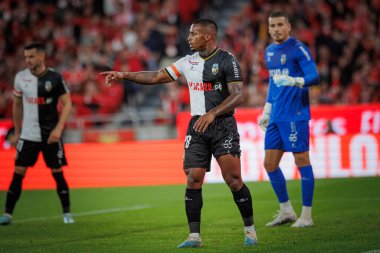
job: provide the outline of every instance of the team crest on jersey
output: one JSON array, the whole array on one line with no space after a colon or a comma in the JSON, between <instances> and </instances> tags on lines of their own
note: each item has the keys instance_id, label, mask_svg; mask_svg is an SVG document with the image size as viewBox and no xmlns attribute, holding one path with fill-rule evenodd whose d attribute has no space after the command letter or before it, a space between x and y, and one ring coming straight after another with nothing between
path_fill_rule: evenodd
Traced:
<instances>
[{"instance_id":1,"label":"team crest on jersey","mask_svg":"<svg viewBox=\"0 0 380 253\"><path fill-rule=\"evenodd\" d=\"M281 56L281 63L283 66L286 62L286 56L287 55L283 54Z\"/></svg>"},{"instance_id":2,"label":"team crest on jersey","mask_svg":"<svg viewBox=\"0 0 380 253\"><path fill-rule=\"evenodd\" d=\"M52 89L52 83L50 81L46 81L45 84L45 88L47 92L50 92Z\"/></svg>"},{"instance_id":3,"label":"team crest on jersey","mask_svg":"<svg viewBox=\"0 0 380 253\"><path fill-rule=\"evenodd\" d=\"M212 72L215 76L218 72L219 68L219 64L218 63L214 63L216 64L213 64L212 68Z\"/></svg>"}]
</instances>

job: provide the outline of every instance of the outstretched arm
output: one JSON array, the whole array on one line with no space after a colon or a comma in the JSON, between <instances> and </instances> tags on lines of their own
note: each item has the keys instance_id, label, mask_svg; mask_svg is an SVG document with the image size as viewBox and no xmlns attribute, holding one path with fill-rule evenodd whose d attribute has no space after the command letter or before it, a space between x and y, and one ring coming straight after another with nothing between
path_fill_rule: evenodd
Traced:
<instances>
[{"instance_id":1,"label":"outstretched arm","mask_svg":"<svg viewBox=\"0 0 380 253\"><path fill-rule=\"evenodd\" d=\"M165 71L166 70L162 69L158 71L153 71L131 72L125 72L111 71L101 72L100 74L104 76L105 78L106 84L107 86L111 85L112 81L117 80L127 80L135 82L140 84L147 85L152 85L172 82L172 80Z\"/></svg>"}]
</instances>

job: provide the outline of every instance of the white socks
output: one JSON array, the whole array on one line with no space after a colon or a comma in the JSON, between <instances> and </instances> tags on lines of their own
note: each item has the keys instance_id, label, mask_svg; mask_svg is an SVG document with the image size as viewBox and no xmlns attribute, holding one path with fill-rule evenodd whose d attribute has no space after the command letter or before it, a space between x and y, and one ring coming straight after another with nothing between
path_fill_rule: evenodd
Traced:
<instances>
[{"instance_id":1,"label":"white socks","mask_svg":"<svg viewBox=\"0 0 380 253\"><path fill-rule=\"evenodd\" d=\"M190 232L189 237L194 237L192 238L196 237L194 238L200 238L200 233L191 233Z\"/></svg>"},{"instance_id":2,"label":"white socks","mask_svg":"<svg viewBox=\"0 0 380 253\"><path fill-rule=\"evenodd\" d=\"M311 218L311 211L312 207L310 206L304 206L303 205L301 214L300 218L310 220Z\"/></svg>"},{"instance_id":3,"label":"white socks","mask_svg":"<svg viewBox=\"0 0 380 253\"><path fill-rule=\"evenodd\" d=\"M290 200L289 200L286 202L280 203L280 208L281 212L287 213L291 213L293 212L293 208L290 202Z\"/></svg>"},{"instance_id":4,"label":"white socks","mask_svg":"<svg viewBox=\"0 0 380 253\"><path fill-rule=\"evenodd\" d=\"M250 225L252 226L244 226L244 232L246 233L248 231L255 231L254 225Z\"/></svg>"}]
</instances>

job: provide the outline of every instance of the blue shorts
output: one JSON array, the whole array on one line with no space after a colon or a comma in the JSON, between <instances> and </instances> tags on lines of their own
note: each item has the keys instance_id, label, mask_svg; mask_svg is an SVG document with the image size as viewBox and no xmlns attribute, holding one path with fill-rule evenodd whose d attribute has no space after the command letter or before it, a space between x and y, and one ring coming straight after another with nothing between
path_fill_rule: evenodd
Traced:
<instances>
[{"instance_id":1,"label":"blue shorts","mask_svg":"<svg viewBox=\"0 0 380 253\"><path fill-rule=\"evenodd\" d=\"M270 149L278 149L283 150L287 152L304 152L309 150L309 121L294 121L290 122L273 122L268 125L265 136L265 150Z\"/></svg>"}]
</instances>

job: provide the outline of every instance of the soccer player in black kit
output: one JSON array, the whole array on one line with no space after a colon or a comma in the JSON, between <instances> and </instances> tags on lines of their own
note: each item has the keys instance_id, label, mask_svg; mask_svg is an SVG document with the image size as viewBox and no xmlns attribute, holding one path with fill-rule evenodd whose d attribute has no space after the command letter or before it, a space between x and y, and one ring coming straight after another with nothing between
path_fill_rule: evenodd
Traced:
<instances>
[{"instance_id":1,"label":"soccer player in black kit","mask_svg":"<svg viewBox=\"0 0 380 253\"><path fill-rule=\"evenodd\" d=\"M190 233L189 238L182 243L177 248L202 247L200 233L201 211L203 203L202 196L202 186L206 172L210 170L211 155L215 157L220 167L224 180L232 192L233 197L238 207L243 220L245 237L244 245L249 246L257 244L257 239L253 219L252 199L249 189L243 182L241 177L240 150L240 140L235 119L233 115L235 108L243 102L243 86L241 69L234 56L218 47L216 43L217 31L217 26L214 21L207 19L199 19L192 23L188 40L190 48L196 53L183 57L168 67L157 71L131 72L123 72L109 71L100 73L105 76L106 85L110 85L113 80L128 80L145 85L151 85L172 82L182 76L186 78L190 92L191 113L192 117L189 123L184 146L184 170L187 177L187 184L185 196L185 207Z\"/></svg>"},{"instance_id":2,"label":"soccer player in black kit","mask_svg":"<svg viewBox=\"0 0 380 253\"><path fill-rule=\"evenodd\" d=\"M69 189L62 170L62 166L67 165L61 137L65 123L72 109L72 105L69 92L60 74L53 70L45 66L45 56L44 45L40 43L34 43L24 47L24 54L26 62L28 68L18 72L15 77L14 86L13 118L15 133L15 143L17 152L15 162L15 168L12 180L7 193L4 216L0 216L0 225L9 225L12 221L12 214L16 203L20 196L22 189L22 182L28 167L33 166L36 162L40 151L42 152L46 165L50 168L57 187L57 192L60 199L63 210L63 223L75 223L70 210ZM60 116L58 115L57 106L59 100L63 106Z\"/></svg>"}]
</instances>

